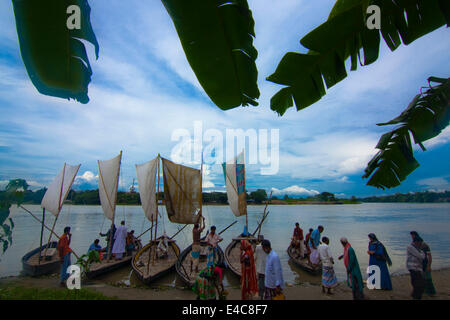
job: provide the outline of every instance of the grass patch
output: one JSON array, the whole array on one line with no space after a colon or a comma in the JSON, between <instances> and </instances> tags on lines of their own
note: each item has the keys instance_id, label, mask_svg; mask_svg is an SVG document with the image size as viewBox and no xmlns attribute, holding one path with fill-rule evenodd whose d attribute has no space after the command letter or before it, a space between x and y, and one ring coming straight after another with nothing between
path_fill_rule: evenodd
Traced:
<instances>
[{"instance_id":1,"label":"grass patch","mask_svg":"<svg viewBox=\"0 0 450 320\"><path fill-rule=\"evenodd\" d=\"M6 287L0 287L0 300L116 300L116 298L107 297L100 293L87 289L74 290L64 289L54 289L32 288L28 288L20 286L10 286Z\"/></svg>"}]
</instances>

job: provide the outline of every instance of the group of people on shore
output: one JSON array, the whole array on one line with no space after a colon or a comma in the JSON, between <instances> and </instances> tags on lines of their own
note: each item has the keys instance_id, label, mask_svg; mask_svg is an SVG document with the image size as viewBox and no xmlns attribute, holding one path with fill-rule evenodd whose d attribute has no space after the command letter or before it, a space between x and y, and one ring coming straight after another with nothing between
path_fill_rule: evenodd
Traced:
<instances>
[{"instance_id":1,"label":"group of people on shore","mask_svg":"<svg viewBox=\"0 0 450 320\"><path fill-rule=\"evenodd\" d=\"M111 242L111 256L116 260L122 260L124 255L131 255L132 252L136 247L139 240L134 236L134 230L128 231L123 220L117 229L113 223L112 227L104 234L100 233L100 236L106 237L107 246L103 248L100 244L100 239L95 239L94 241L89 247L87 252L89 261L101 261L104 259L104 255L109 253L110 244ZM73 252L70 245L72 239L71 228L68 226L64 228L64 234L59 238L57 249L59 258L61 263L60 280L61 287L66 285L66 281L69 276L67 269L71 264L71 253Z\"/></svg>"},{"instance_id":2,"label":"group of people on shore","mask_svg":"<svg viewBox=\"0 0 450 320\"><path fill-rule=\"evenodd\" d=\"M296 222L291 242L291 245L297 253L297 258L306 259L312 268L317 268L321 262L322 266L322 291L331 294L331 289L338 285L337 279L334 269L334 260L329 247L330 239L324 235L320 242L320 235L324 231L324 227L320 225L314 231L312 228L303 240L303 231ZM416 231L411 231L412 243L407 246L407 252L406 267L410 274L413 290L411 295L413 299L421 299L423 292L433 296L436 292L431 277L431 252L429 247L418 234ZM392 290L392 283L388 267L392 265L392 261L384 245L379 241L374 233L368 234L369 241L367 254L369 255L369 266L377 266L380 271L380 287L376 289L388 290ZM342 237L340 241L344 249L344 253L338 259L343 259L347 274L347 285L352 288L353 296L354 300L364 299L363 288L363 281L357 257L355 252L346 238Z\"/></svg>"}]
</instances>

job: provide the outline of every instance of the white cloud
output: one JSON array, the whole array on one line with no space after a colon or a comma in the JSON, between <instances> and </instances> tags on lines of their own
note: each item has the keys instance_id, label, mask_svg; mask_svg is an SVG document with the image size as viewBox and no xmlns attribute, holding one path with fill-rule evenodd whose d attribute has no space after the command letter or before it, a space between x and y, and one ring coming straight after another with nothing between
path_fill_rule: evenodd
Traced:
<instances>
[{"instance_id":1,"label":"white cloud","mask_svg":"<svg viewBox=\"0 0 450 320\"><path fill-rule=\"evenodd\" d=\"M273 195L275 195L275 196L288 194L289 195L304 195L313 196L321 193L315 190L309 190L305 188L301 187L297 185L292 185L292 186L282 189L272 188L271 190Z\"/></svg>"},{"instance_id":2,"label":"white cloud","mask_svg":"<svg viewBox=\"0 0 450 320\"><path fill-rule=\"evenodd\" d=\"M437 192L438 191L450 190L450 183L446 178L442 177L431 177L433 178L428 178L419 180L418 179L417 184L423 186L428 190Z\"/></svg>"},{"instance_id":3,"label":"white cloud","mask_svg":"<svg viewBox=\"0 0 450 320\"><path fill-rule=\"evenodd\" d=\"M76 176L75 183L75 184L88 183L92 183L98 180L98 175L94 175L94 173L90 171L86 171L80 176Z\"/></svg>"}]
</instances>

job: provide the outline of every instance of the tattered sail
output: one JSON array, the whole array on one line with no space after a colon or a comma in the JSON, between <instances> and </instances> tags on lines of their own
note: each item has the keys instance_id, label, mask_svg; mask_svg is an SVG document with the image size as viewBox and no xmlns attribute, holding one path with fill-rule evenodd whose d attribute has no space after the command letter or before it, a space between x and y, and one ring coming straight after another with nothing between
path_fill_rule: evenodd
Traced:
<instances>
[{"instance_id":1,"label":"tattered sail","mask_svg":"<svg viewBox=\"0 0 450 320\"><path fill-rule=\"evenodd\" d=\"M160 157L156 157L156 158L150 161L140 165L136 165L137 178L138 180L140 197L143 209L146 216L149 221L154 221L156 218L158 212L155 193L156 193L155 187L155 183L157 171L158 159Z\"/></svg>"},{"instance_id":2,"label":"tattered sail","mask_svg":"<svg viewBox=\"0 0 450 320\"><path fill-rule=\"evenodd\" d=\"M185 224L192 224L197 223L198 215L198 211L200 210L202 198L201 190L201 174L200 170L195 169L174 163L161 157L163 167L164 189L164 199L168 216L171 222Z\"/></svg>"},{"instance_id":3,"label":"tattered sail","mask_svg":"<svg viewBox=\"0 0 450 320\"><path fill-rule=\"evenodd\" d=\"M235 157L231 162L223 163L223 169L225 178L228 202L234 215L238 217L247 214L246 192L245 185L245 167L244 152Z\"/></svg>"},{"instance_id":4,"label":"tattered sail","mask_svg":"<svg viewBox=\"0 0 450 320\"><path fill-rule=\"evenodd\" d=\"M99 195L101 204L105 215L108 219L113 220L116 204L119 175L122 152L119 155L112 159L103 161L98 160L99 174Z\"/></svg>"},{"instance_id":5,"label":"tattered sail","mask_svg":"<svg viewBox=\"0 0 450 320\"><path fill-rule=\"evenodd\" d=\"M48 188L43 198L40 206L53 214L57 217L69 192L74 180L77 173L81 165L72 166L65 163L63 168L56 178L53 181Z\"/></svg>"}]
</instances>

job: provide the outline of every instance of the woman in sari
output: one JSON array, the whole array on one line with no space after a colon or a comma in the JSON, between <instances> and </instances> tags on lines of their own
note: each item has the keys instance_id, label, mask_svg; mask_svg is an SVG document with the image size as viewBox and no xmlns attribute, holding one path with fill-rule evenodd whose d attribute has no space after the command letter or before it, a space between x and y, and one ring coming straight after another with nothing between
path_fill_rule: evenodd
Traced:
<instances>
[{"instance_id":1,"label":"woman in sari","mask_svg":"<svg viewBox=\"0 0 450 320\"><path fill-rule=\"evenodd\" d=\"M424 267L423 276L425 282L424 293L428 294L429 295L435 295L436 291L432 280L431 269L432 258L431 253L430 247L423 241L422 240L421 247L422 251L425 253L426 259L426 266ZM413 237L416 236L420 238L420 237L416 231L412 231L411 234Z\"/></svg>"},{"instance_id":2,"label":"woman in sari","mask_svg":"<svg viewBox=\"0 0 450 320\"><path fill-rule=\"evenodd\" d=\"M216 268L215 265L211 265L200 271L195 281L192 289L197 296L197 300L216 300L216 288L220 292L218 287L221 283L222 279L222 272L220 268ZM221 285L222 290L223 292L223 285Z\"/></svg>"},{"instance_id":3,"label":"woman in sari","mask_svg":"<svg viewBox=\"0 0 450 320\"><path fill-rule=\"evenodd\" d=\"M391 260L384 245L378 240L375 234L371 233L368 235L369 239L369 245L367 253L370 255L369 262L369 266L374 265L378 266L380 268L381 276L381 289L386 290L392 290L392 283L387 264L392 265Z\"/></svg>"},{"instance_id":4,"label":"woman in sari","mask_svg":"<svg viewBox=\"0 0 450 320\"><path fill-rule=\"evenodd\" d=\"M363 288L363 283L360 269L354 249L352 248L347 239L343 237L340 241L344 248L344 254L338 258L339 260L344 258L344 262L347 272L347 285L352 288L353 298L355 300L360 300L364 299Z\"/></svg>"},{"instance_id":5,"label":"woman in sari","mask_svg":"<svg viewBox=\"0 0 450 320\"><path fill-rule=\"evenodd\" d=\"M252 246L248 240L241 240L241 255L240 259L241 265L241 300L252 300L253 296L258 292L258 287L256 273L254 258L253 250Z\"/></svg>"}]
</instances>

